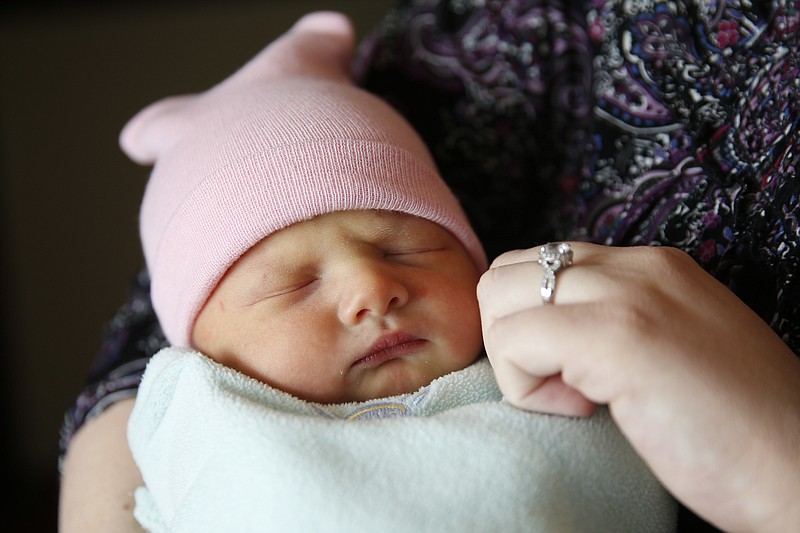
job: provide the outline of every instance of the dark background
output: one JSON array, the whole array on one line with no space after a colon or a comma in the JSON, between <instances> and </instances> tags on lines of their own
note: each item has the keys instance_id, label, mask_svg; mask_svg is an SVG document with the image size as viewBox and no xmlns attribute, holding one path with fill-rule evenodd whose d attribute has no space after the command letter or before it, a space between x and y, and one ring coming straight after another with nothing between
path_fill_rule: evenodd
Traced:
<instances>
[{"instance_id":1,"label":"dark background","mask_svg":"<svg viewBox=\"0 0 800 533\"><path fill-rule=\"evenodd\" d=\"M59 429L65 412L82 386L105 323L125 299L128 286L143 263L137 233L138 208L148 171L128 161L118 148L117 136L124 123L144 105L167 95L201 91L227 76L305 13L317 9L338 9L353 16L360 36L394 3L388 0L282 0L206 2L172 1L45 2L8 0L0 5L0 228L2 319L0 323L0 425L3 432L0 478L9 497L3 498L2 531L56 532L58 489L57 461Z\"/></svg>"}]
</instances>

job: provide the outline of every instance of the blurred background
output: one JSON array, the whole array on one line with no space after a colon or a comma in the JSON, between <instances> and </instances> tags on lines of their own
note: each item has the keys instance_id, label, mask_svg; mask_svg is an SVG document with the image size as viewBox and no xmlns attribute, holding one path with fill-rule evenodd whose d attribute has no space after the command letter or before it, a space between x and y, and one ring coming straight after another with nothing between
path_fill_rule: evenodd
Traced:
<instances>
[{"instance_id":1,"label":"blurred background","mask_svg":"<svg viewBox=\"0 0 800 533\"><path fill-rule=\"evenodd\" d=\"M3 499L4 532L56 532L58 489L57 463L59 430L65 412L81 388L98 347L103 326L126 297L128 286L143 263L137 232L138 207L148 170L131 163L118 149L117 136L124 123L143 106L163 96L203 90L230 74L303 14L316 9L337 9L352 16L361 37L394 2L387 0L285 0L194 2L176 0L83 2L65 1L4 1L0 7L0 211L0 265L2 308L0 327L0 426L2 430L2 479L9 497Z\"/></svg>"}]
</instances>

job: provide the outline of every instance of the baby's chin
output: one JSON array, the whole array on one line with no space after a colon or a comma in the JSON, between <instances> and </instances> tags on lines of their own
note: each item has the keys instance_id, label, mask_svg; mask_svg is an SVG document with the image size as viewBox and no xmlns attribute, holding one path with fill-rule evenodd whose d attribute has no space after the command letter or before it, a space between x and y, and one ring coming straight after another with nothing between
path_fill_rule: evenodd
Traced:
<instances>
[{"instance_id":1,"label":"baby's chin","mask_svg":"<svg viewBox=\"0 0 800 533\"><path fill-rule=\"evenodd\" d=\"M435 380L452 372L460 370L468 366L474 361L470 361L463 365L436 369L426 363L418 366L406 364L406 361L398 360L385 364L372 375L365 375L361 381L348 388L345 392L343 401L335 403L356 403L413 393L429 385Z\"/></svg>"}]
</instances>

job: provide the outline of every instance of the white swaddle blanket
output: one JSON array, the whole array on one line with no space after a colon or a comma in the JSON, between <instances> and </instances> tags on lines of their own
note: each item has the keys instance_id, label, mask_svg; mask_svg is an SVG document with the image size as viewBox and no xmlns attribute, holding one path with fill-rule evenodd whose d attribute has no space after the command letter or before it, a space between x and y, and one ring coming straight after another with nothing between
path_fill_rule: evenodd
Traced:
<instances>
[{"instance_id":1,"label":"white swaddle blanket","mask_svg":"<svg viewBox=\"0 0 800 533\"><path fill-rule=\"evenodd\" d=\"M448 375L415 393L357 404L323 405L302 401L185 349L166 348L148 364L129 425L129 444L147 486L137 489L135 516L150 531L191 532L322 531L349 532L532 532L646 532L675 531L677 506L626 442L604 409L586 420L529 413L504 403L486 358L463 370Z\"/></svg>"}]
</instances>

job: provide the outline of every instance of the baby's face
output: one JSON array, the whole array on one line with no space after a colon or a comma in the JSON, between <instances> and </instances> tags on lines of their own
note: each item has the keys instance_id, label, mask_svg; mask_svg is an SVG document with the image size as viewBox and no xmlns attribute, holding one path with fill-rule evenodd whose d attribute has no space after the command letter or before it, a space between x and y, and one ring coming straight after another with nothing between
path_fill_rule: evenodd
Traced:
<instances>
[{"instance_id":1,"label":"baby's face","mask_svg":"<svg viewBox=\"0 0 800 533\"><path fill-rule=\"evenodd\" d=\"M217 361L300 398L321 403L361 401L414 391L436 378L468 366L476 359L482 344L476 288L479 275L465 249L448 231L429 221L403 214L374 211L336 212L287 227L260 241L229 269L199 314L193 329L193 346Z\"/></svg>"}]
</instances>

